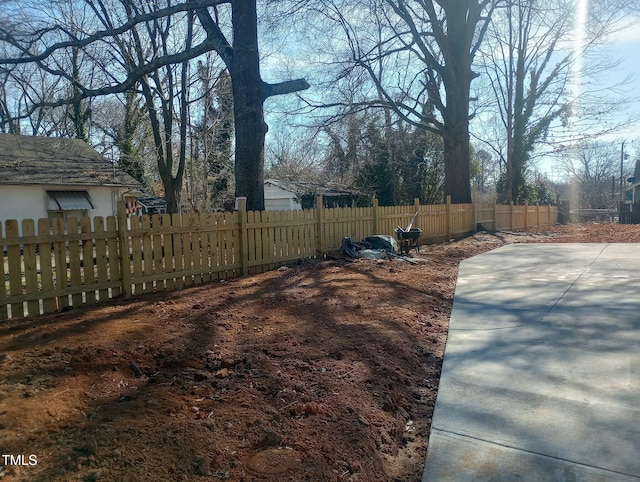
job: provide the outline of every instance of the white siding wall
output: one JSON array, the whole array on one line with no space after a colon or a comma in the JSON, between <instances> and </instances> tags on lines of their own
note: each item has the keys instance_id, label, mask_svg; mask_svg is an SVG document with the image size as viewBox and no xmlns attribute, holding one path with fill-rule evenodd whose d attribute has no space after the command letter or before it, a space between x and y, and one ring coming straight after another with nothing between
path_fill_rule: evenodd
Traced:
<instances>
[{"instance_id":1,"label":"white siding wall","mask_svg":"<svg viewBox=\"0 0 640 482\"><path fill-rule=\"evenodd\" d=\"M32 219L36 220L40 218L47 217L45 188L41 186L12 186L2 185L0 188L0 220L3 224L7 219L16 219L20 221L23 219Z\"/></svg>"},{"instance_id":2,"label":"white siding wall","mask_svg":"<svg viewBox=\"0 0 640 482\"><path fill-rule=\"evenodd\" d=\"M294 210L303 209L300 203L296 202L294 193L282 189L272 184L267 182L264 187L265 205L265 210Z\"/></svg>"},{"instance_id":3,"label":"white siding wall","mask_svg":"<svg viewBox=\"0 0 640 482\"><path fill-rule=\"evenodd\" d=\"M38 218L48 218L46 191L86 190L89 194L96 208L89 210L90 217L99 216L105 217L116 215L117 206L116 202L121 199L122 193L126 192L127 188L116 188L105 186L91 186L87 187L77 186L61 186L57 185L43 186L30 186L26 185L18 186L0 185L0 221L3 225L3 235L4 233L4 222L9 219L17 219L21 225L22 219L33 219L37 222Z\"/></svg>"}]
</instances>

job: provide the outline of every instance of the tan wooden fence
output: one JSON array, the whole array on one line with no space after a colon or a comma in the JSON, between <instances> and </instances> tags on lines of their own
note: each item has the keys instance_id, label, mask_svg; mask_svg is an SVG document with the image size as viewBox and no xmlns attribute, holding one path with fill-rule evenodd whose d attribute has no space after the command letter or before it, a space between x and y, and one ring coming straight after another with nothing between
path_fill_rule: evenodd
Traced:
<instances>
[{"instance_id":1,"label":"tan wooden fence","mask_svg":"<svg viewBox=\"0 0 640 482\"><path fill-rule=\"evenodd\" d=\"M374 234L394 234L396 226L406 226L414 213L418 213L414 225L422 230L421 243L435 242L463 236L474 231L478 223L489 229L517 229L557 224L557 208L549 206L522 206L487 204L463 204L421 205L416 201L415 205L386 207L350 208L247 212L242 202L237 212L197 214L127 217L124 203L119 206L118 217L69 219L65 227L62 219L55 219L52 225L47 219L22 221L22 236L15 220L6 220L4 230L0 223L0 293L0 319L31 317L61 310L68 306L91 304L122 295L127 296L155 291L169 290L266 271L284 263L300 259L315 257L339 248L345 235L357 241Z\"/></svg>"}]
</instances>

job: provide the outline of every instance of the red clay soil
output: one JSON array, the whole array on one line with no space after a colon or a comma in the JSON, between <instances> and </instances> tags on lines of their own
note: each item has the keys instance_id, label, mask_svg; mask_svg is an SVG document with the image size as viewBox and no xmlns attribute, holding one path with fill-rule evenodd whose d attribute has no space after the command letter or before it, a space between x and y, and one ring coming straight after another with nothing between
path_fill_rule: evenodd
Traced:
<instances>
[{"instance_id":1,"label":"red clay soil","mask_svg":"<svg viewBox=\"0 0 640 482\"><path fill-rule=\"evenodd\" d=\"M110 302L48 316L0 323L0 444L3 481L189 481L212 480L253 481L420 481L447 333L459 261L510 242L640 242L640 227L605 224L563 226L523 233L480 233L464 240L421 248L414 265L398 259L386 261L331 259L304 262L246 278Z\"/></svg>"}]
</instances>

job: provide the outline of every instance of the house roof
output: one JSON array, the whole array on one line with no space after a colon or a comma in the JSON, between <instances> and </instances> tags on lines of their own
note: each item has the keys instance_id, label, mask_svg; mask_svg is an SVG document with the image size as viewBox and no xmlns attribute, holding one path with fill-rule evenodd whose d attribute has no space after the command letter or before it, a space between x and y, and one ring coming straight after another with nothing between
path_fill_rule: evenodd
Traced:
<instances>
[{"instance_id":1,"label":"house roof","mask_svg":"<svg viewBox=\"0 0 640 482\"><path fill-rule=\"evenodd\" d=\"M0 133L0 184L23 185L70 185L87 186L100 185L141 189L141 184L105 158L84 141L76 139L29 136Z\"/></svg>"},{"instance_id":2,"label":"house roof","mask_svg":"<svg viewBox=\"0 0 640 482\"><path fill-rule=\"evenodd\" d=\"M284 190L292 192L298 195L321 195L325 197L357 195L356 191L343 186L336 186L300 181L290 181L267 179L264 184L270 183Z\"/></svg>"}]
</instances>

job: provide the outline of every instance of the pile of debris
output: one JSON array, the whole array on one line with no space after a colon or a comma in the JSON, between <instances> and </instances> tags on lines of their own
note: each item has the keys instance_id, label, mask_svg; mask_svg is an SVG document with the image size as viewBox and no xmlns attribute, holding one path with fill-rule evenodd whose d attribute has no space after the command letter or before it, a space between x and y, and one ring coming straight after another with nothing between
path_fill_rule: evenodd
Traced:
<instances>
[{"instance_id":1,"label":"pile of debris","mask_svg":"<svg viewBox=\"0 0 640 482\"><path fill-rule=\"evenodd\" d=\"M353 241L350 237L343 238L340 253L349 258L380 259L398 258L413 264L418 264L414 261L404 256L397 254L398 248L398 243L392 236L382 235L376 235L365 238L360 242Z\"/></svg>"},{"instance_id":2,"label":"pile of debris","mask_svg":"<svg viewBox=\"0 0 640 482\"><path fill-rule=\"evenodd\" d=\"M384 235L376 235L367 237L360 242L355 242L349 237L343 238L342 245L340 252L345 256L351 258L380 259L388 259L392 257L401 259L413 264L417 264L416 262L406 257L410 249L415 248L419 253L419 244L418 240L422 232L419 228L412 228L415 220L419 213L416 212L411 219L406 229L402 229L399 225L396 229L397 242L392 236Z\"/></svg>"}]
</instances>

